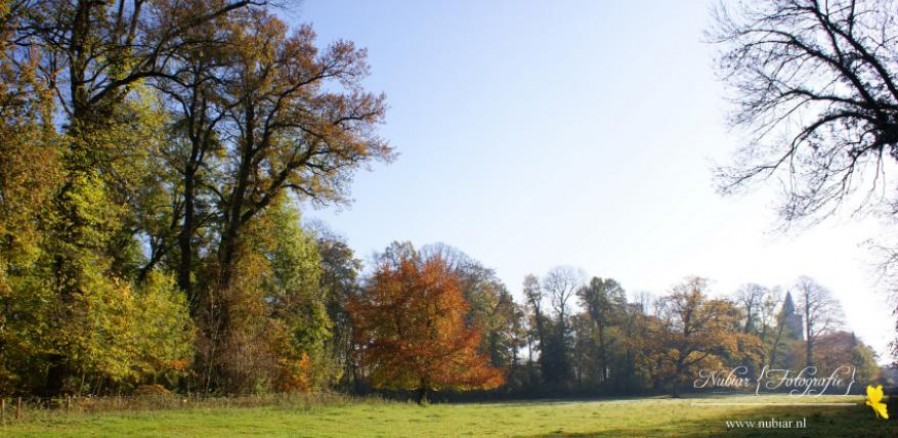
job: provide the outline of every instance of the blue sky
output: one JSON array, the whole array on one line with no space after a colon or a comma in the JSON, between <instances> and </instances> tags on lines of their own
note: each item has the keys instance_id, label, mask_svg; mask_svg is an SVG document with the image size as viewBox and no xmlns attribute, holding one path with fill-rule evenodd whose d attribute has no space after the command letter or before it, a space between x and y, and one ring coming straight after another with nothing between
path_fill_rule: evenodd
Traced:
<instances>
[{"instance_id":1,"label":"blue sky","mask_svg":"<svg viewBox=\"0 0 898 438\"><path fill-rule=\"evenodd\" d=\"M713 164L726 163L742 137L726 127L727 92L712 70L715 47L702 42L702 31L708 26L710 1L411 1L308 0L282 12L292 23L312 22L322 44L345 38L368 50L372 74L365 82L369 90L386 92L389 108L381 133L401 154L392 165L375 165L371 172L359 172L352 186L353 205L342 209L305 209L305 219L320 219L345 236L361 258L382 250L393 240L412 241L416 246L445 241L491 267L518 297L525 274L542 275L557 264L583 268L590 276L613 277L631 293L646 291L660 296L689 274L710 277L713 294L729 294L746 281L789 287L799 275L809 275L831 290L845 306L848 327L883 354L894 331L888 302L871 266L877 260L862 243L884 231L873 221L838 218L812 228L777 233L775 184L739 197L722 197L714 191Z\"/></svg>"}]
</instances>

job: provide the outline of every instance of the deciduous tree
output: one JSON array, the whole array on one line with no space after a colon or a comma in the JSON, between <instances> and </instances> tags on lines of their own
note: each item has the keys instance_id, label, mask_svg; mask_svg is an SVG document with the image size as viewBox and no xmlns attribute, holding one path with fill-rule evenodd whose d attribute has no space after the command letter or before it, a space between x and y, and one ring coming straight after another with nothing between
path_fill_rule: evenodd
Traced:
<instances>
[{"instance_id":1,"label":"deciduous tree","mask_svg":"<svg viewBox=\"0 0 898 438\"><path fill-rule=\"evenodd\" d=\"M828 376L837 370L841 371L843 376L852 374L846 371L841 367L853 367L855 371L854 376L855 384L862 388L871 382L878 380L880 375L880 369L876 362L876 355L872 348L864 343L852 333L843 331L834 331L818 337L816 349L818 358L815 364L818 376Z\"/></svg>"},{"instance_id":2,"label":"deciduous tree","mask_svg":"<svg viewBox=\"0 0 898 438\"><path fill-rule=\"evenodd\" d=\"M736 105L731 124L746 130L749 139L738 153L735 165L720 169L719 176L725 193L771 177L778 177L785 192L780 212L787 224L824 219L845 205L850 212L882 213L893 226L898 212L898 192L887 181L886 175L898 160L898 44L898 10L893 2L878 0L767 0L738 3L739 7L722 6L716 10L716 25L708 33L708 38L723 48L718 61L722 76L733 91ZM898 265L898 252L890 248L883 264L884 270L893 276ZM898 357L897 341L892 352Z\"/></svg>"},{"instance_id":3,"label":"deciduous tree","mask_svg":"<svg viewBox=\"0 0 898 438\"><path fill-rule=\"evenodd\" d=\"M568 384L573 374L572 361L572 356L573 339L571 331L571 301L575 296L576 292L585 282L586 276L583 271L569 266L560 266L550 270L542 279L542 288L548 300L552 313L549 320L551 324L540 347L540 363L542 368L544 381L558 388Z\"/></svg>"},{"instance_id":4,"label":"deciduous tree","mask_svg":"<svg viewBox=\"0 0 898 438\"><path fill-rule=\"evenodd\" d=\"M590 319L597 329L599 355L600 363L600 381L604 383L608 380L609 375L608 362L608 349L606 345L606 328L617 322L616 319L624 312L626 304L626 296L622 287L614 279L603 279L594 276L588 285L578 289L577 294Z\"/></svg>"},{"instance_id":5,"label":"deciduous tree","mask_svg":"<svg viewBox=\"0 0 898 438\"><path fill-rule=\"evenodd\" d=\"M744 336L740 326L740 313L731 302L719 299L710 299L706 297L707 280L695 276L674 287L669 295L659 299L659 332L654 333L658 363L662 374L666 375L672 385L674 396L678 395L680 386L689 380L698 368L714 368L721 365L729 358L751 352L753 345L752 338Z\"/></svg>"},{"instance_id":6,"label":"deciduous tree","mask_svg":"<svg viewBox=\"0 0 898 438\"><path fill-rule=\"evenodd\" d=\"M726 81L736 93L737 109L732 123L748 128L752 136L740 155L739 166L723 170L721 176L727 188L736 188L754 180L782 173L786 179L787 199L780 213L789 221L830 213L853 191L859 188L871 191L884 181L877 176L884 171L884 160L898 160L898 61L894 42L898 36L894 25L898 12L892 3L875 0L769 0L742 4L740 9L723 6L716 11L716 27L709 31L709 38L723 47L718 63ZM885 196L892 200L898 192L889 191Z\"/></svg>"},{"instance_id":7,"label":"deciduous tree","mask_svg":"<svg viewBox=\"0 0 898 438\"><path fill-rule=\"evenodd\" d=\"M804 322L805 354L807 367L814 366L814 345L820 336L833 331L840 327L844 316L840 303L833 297L831 292L809 277L800 277L795 286L797 301L797 309L799 314L803 316Z\"/></svg>"},{"instance_id":8,"label":"deciduous tree","mask_svg":"<svg viewBox=\"0 0 898 438\"><path fill-rule=\"evenodd\" d=\"M359 277L362 267L362 262L356 258L353 251L342 237L320 227L316 230L318 251L321 261L320 287L327 298L327 312L332 323L331 354L339 373L337 379L339 385L348 389L358 384L356 363L353 354L352 323L346 307L351 297L357 294L360 288Z\"/></svg>"},{"instance_id":9,"label":"deciduous tree","mask_svg":"<svg viewBox=\"0 0 898 438\"><path fill-rule=\"evenodd\" d=\"M348 308L352 316L361 363L372 385L379 388L416 390L419 402L425 401L428 391L444 389L463 390L496 388L504 383L503 372L489 366L489 357L478 352L481 333L464 322L469 306L463 298L460 279L438 255L423 259L404 254L395 263L381 263L362 294L350 301Z\"/></svg>"},{"instance_id":10,"label":"deciduous tree","mask_svg":"<svg viewBox=\"0 0 898 438\"><path fill-rule=\"evenodd\" d=\"M450 269L460 277L464 300L470 305L466 320L471 325L483 333L480 350L490 356L492 366L499 368L508 368L512 366L516 352L515 333L516 304L508 291L493 269L489 268L462 251L447 244L439 243L422 247L421 256L427 258L436 256L445 261Z\"/></svg>"}]
</instances>

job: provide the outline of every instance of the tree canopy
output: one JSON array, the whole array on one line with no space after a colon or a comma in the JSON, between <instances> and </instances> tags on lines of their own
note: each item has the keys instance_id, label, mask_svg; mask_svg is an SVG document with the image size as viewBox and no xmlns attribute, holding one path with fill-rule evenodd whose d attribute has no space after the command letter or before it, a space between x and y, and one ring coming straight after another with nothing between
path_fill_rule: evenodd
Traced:
<instances>
[{"instance_id":1,"label":"tree canopy","mask_svg":"<svg viewBox=\"0 0 898 438\"><path fill-rule=\"evenodd\" d=\"M402 254L396 264L384 263L380 265L363 293L351 300L348 307L356 330L355 341L360 347L361 365L375 387L412 390L417 391L420 403L429 391L445 389L466 390L495 388L503 384L505 379L502 371L490 366L488 356L478 352L482 333L477 328L471 327L464 320L471 305L463 298L461 278L450 269L439 254L424 258Z\"/></svg>"}]
</instances>

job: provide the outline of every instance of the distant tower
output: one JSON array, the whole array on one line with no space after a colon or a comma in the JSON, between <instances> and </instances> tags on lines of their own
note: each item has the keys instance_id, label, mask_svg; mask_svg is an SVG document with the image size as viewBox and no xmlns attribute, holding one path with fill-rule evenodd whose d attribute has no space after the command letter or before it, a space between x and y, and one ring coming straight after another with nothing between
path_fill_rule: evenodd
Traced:
<instances>
[{"instance_id":1,"label":"distant tower","mask_svg":"<svg viewBox=\"0 0 898 438\"><path fill-rule=\"evenodd\" d=\"M791 339L804 340L804 324L802 315L796 312L795 306L790 292L787 291L781 311L781 319L787 328L788 334L787 334Z\"/></svg>"}]
</instances>

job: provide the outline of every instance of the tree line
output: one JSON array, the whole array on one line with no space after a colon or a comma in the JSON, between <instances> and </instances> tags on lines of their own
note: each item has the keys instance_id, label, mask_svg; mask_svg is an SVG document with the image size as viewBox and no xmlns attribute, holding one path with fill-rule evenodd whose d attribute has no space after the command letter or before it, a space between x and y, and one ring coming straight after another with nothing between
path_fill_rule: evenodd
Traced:
<instances>
[{"instance_id":1,"label":"tree line","mask_svg":"<svg viewBox=\"0 0 898 438\"><path fill-rule=\"evenodd\" d=\"M787 290L748 283L724 298L709 294L709 279L689 276L662 295L630 294L613 278L589 277L581 270L565 266L553 268L542 276L526 275L519 294L512 294L491 269L459 250L444 244L429 245L419 249L408 243L395 242L375 257L375 272L358 284L345 307L349 314L347 330L354 333L347 364L355 392L377 389L415 391L419 401L432 391L492 390L492 395L519 397L669 393L692 391L703 373L740 369L753 382L765 368L826 377L845 366L855 369L855 382L873 382L881 377L874 350L844 327L842 307L830 291L809 277L800 277Z\"/></svg>"},{"instance_id":2,"label":"tree line","mask_svg":"<svg viewBox=\"0 0 898 438\"><path fill-rule=\"evenodd\" d=\"M784 294L781 288L747 284L726 298L709 295L708 278L689 277L671 287L667 293L654 297L644 292L629 298L620 283L611 278L587 277L580 271L567 266L551 269L542 279L529 275L524 282L525 351L529 354L515 383L526 391L594 394L671 393L675 395L695 389L693 384L702 372L725 372L742 367L752 380L765 368L791 370L795 373L807 368L825 376L843 365L857 367L857 381L872 381L880 378L875 351L845 329L840 320L841 307L829 291L808 277L802 277ZM579 311L571 311L574 301L579 305Z\"/></svg>"}]
</instances>

